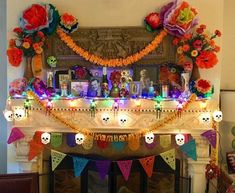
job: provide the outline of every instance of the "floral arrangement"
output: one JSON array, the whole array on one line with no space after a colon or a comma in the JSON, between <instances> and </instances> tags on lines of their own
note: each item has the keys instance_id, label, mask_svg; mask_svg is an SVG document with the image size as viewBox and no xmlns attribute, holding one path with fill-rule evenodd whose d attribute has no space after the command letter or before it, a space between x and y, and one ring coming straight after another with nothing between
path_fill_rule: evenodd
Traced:
<instances>
[{"instance_id":1,"label":"floral arrangement","mask_svg":"<svg viewBox=\"0 0 235 193\"><path fill-rule=\"evenodd\" d=\"M146 16L144 22L146 26L146 29L151 32L155 31L159 28L160 28L162 23L160 17L159 13L155 12L154 13L150 13L150 14Z\"/></svg>"},{"instance_id":2,"label":"floral arrangement","mask_svg":"<svg viewBox=\"0 0 235 193\"><path fill-rule=\"evenodd\" d=\"M197 28L195 33L189 33L180 38L176 38L173 40L173 44L177 46L177 53L191 59L193 62L195 64L200 68L208 69L213 67L217 64L218 60L216 54L216 53L220 51L220 47L218 47L215 43L214 38L219 37L221 36L221 32L219 30L215 30L214 34L213 35L209 37L205 32L206 27L205 25L201 25Z\"/></svg>"},{"instance_id":3,"label":"floral arrangement","mask_svg":"<svg viewBox=\"0 0 235 193\"><path fill-rule=\"evenodd\" d=\"M121 83L121 79L122 75L120 71L114 70L110 75L110 80L113 86L114 84L119 85Z\"/></svg>"},{"instance_id":4,"label":"floral arrangement","mask_svg":"<svg viewBox=\"0 0 235 193\"><path fill-rule=\"evenodd\" d=\"M66 13L62 15L61 14L59 26L63 29L62 30L66 32L67 33L72 33L77 30L78 26L78 20L73 16L67 13Z\"/></svg>"},{"instance_id":5,"label":"floral arrangement","mask_svg":"<svg viewBox=\"0 0 235 193\"><path fill-rule=\"evenodd\" d=\"M9 88L9 95L11 96L20 95L24 94L22 93L25 92L27 85L27 80L24 78L19 78L14 80L10 83Z\"/></svg>"},{"instance_id":6,"label":"floral arrangement","mask_svg":"<svg viewBox=\"0 0 235 193\"><path fill-rule=\"evenodd\" d=\"M209 81L204 79L199 79L195 81L192 81L190 85L191 89L191 91L197 95L199 97L205 98L211 95L212 93L213 95L213 87Z\"/></svg>"},{"instance_id":7,"label":"floral arrangement","mask_svg":"<svg viewBox=\"0 0 235 193\"><path fill-rule=\"evenodd\" d=\"M211 162L208 164L207 163L206 170L206 178L207 180L211 180L215 178L215 179L219 177L221 172L220 169L215 163Z\"/></svg>"}]
</instances>

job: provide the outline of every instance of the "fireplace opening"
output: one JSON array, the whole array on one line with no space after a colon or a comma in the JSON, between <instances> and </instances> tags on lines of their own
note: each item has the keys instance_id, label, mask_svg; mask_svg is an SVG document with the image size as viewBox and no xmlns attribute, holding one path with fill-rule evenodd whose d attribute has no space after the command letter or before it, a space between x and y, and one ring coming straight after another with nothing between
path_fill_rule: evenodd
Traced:
<instances>
[{"instance_id":1,"label":"fireplace opening","mask_svg":"<svg viewBox=\"0 0 235 193\"><path fill-rule=\"evenodd\" d=\"M172 170L165 162L160 156L156 156L155 159L152 177L148 178L144 170L138 160L136 160L140 157L131 157L126 160L134 159L132 165L131 172L128 181L125 181L123 176L119 168L115 162L112 162L110 166L109 171L104 180L100 180L99 174L96 168L94 160L105 160L103 157L91 155L89 156L85 156L70 154L73 156L77 156L86 158L90 160L86 167L83 171L80 177L74 177L73 164L73 160L71 156L67 156L60 164L55 171L50 173L50 192L53 193L190 193L191 179L187 177L181 177L181 168L180 160L176 158L176 170Z\"/></svg>"}]
</instances>

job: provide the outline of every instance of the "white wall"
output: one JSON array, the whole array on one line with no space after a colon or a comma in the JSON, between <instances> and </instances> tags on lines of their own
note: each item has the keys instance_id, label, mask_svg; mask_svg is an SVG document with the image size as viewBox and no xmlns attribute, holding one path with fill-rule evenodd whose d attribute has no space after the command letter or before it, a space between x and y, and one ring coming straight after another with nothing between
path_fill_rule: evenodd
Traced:
<instances>
[{"instance_id":1,"label":"white wall","mask_svg":"<svg viewBox=\"0 0 235 193\"><path fill-rule=\"evenodd\" d=\"M144 17L149 13L159 9L162 6L168 2L168 0L130 0L131 1L123 0L91 0L87 1L83 0L78 0L74 1L70 0L54 0L48 1L44 0L40 0L40 2L47 2L55 5L61 13L68 12L77 17L81 26L142 26ZM223 0L189 0L188 2L198 9L200 17L200 23L207 24L209 29L213 31L216 29L222 29L223 25ZM37 3L37 0L7 0L7 21L8 39L13 36L11 31L18 23L18 19L21 13L25 8L33 3ZM221 61L213 70L201 71L203 77L209 79L215 86L215 92L216 90L215 98L218 100L220 84L220 76ZM23 68L23 64L20 68L16 69L8 65L8 83L15 78L22 76ZM13 149L9 149L8 154L9 165L14 164L12 153ZM9 167L7 171L11 171L13 167ZM222 41L218 41L219 45Z\"/></svg>"},{"instance_id":2,"label":"white wall","mask_svg":"<svg viewBox=\"0 0 235 193\"><path fill-rule=\"evenodd\" d=\"M223 64L221 78L221 89L235 89L235 54L234 56L235 50L235 19L234 21L235 15L235 1L233 0L224 0L224 10L223 38Z\"/></svg>"}]
</instances>

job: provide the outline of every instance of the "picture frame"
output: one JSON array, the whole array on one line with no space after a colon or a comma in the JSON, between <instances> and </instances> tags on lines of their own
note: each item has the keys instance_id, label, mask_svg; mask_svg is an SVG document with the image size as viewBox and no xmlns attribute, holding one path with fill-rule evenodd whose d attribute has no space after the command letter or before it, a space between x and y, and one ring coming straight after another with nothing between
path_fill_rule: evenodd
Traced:
<instances>
[{"instance_id":1,"label":"picture frame","mask_svg":"<svg viewBox=\"0 0 235 193\"><path fill-rule=\"evenodd\" d=\"M140 96L142 92L141 83L140 81L131 81L133 82L129 83L129 88L130 96L132 97L136 97Z\"/></svg>"},{"instance_id":2,"label":"picture frame","mask_svg":"<svg viewBox=\"0 0 235 193\"><path fill-rule=\"evenodd\" d=\"M88 89L87 94L88 97L101 97L102 93L101 92L101 86L102 82L101 77L92 77L89 81Z\"/></svg>"},{"instance_id":3,"label":"picture frame","mask_svg":"<svg viewBox=\"0 0 235 193\"><path fill-rule=\"evenodd\" d=\"M71 94L72 95L76 97L83 97L87 96L89 82L85 80L81 80L83 81L72 81L70 82Z\"/></svg>"},{"instance_id":4,"label":"picture frame","mask_svg":"<svg viewBox=\"0 0 235 193\"><path fill-rule=\"evenodd\" d=\"M60 89L60 85L63 83L69 84L69 83L71 80L71 78L68 70L57 70L55 73L55 87L57 91Z\"/></svg>"},{"instance_id":5,"label":"picture frame","mask_svg":"<svg viewBox=\"0 0 235 193\"><path fill-rule=\"evenodd\" d=\"M228 170L229 175L230 174L234 174L235 172L235 151L231 151L233 152L227 152L226 154L226 158Z\"/></svg>"}]
</instances>

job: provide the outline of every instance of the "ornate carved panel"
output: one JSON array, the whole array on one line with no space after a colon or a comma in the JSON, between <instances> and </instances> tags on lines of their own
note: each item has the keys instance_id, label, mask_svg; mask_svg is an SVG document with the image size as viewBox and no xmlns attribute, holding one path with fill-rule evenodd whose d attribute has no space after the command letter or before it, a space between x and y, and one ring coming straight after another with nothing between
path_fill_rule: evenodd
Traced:
<instances>
[{"instance_id":1,"label":"ornate carved panel","mask_svg":"<svg viewBox=\"0 0 235 193\"><path fill-rule=\"evenodd\" d=\"M157 32L153 33L148 32L142 27L113 27L111 28L103 27L101 28L80 28L75 32L71 35L76 44L82 47L86 50L101 57L106 58L123 58L135 53L144 48L147 44L151 42L157 34ZM91 64L83 59L69 48L68 48L66 44L62 42L56 34L48 39L49 47L45 52L45 58L51 55L57 56L58 62L58 67L70 66L75 64L84 65ZM167 36L155 51L150 54L142 59L136 64L158 64L166 62L175 62L175 50L171 43L171 37Z\"/></svg>"}]
</instances>

